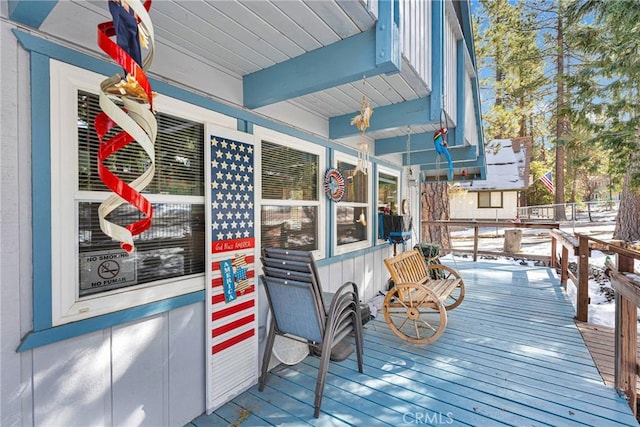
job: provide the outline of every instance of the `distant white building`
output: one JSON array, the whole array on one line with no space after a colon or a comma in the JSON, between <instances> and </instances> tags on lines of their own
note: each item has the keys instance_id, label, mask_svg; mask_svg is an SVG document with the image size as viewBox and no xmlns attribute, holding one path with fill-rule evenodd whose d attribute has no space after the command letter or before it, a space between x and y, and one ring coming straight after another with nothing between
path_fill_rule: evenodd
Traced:
<instances>
[{"instance_id":1,"label":"distant white building","mask_svg":"<svg viewBox=\"0 0 640 427\"><path fill-rule=\"evenodd\" d=\"M519 192L527 189L529 185L529 166L532 142L530 137L492 140L485 146L486 164L487 168L486 180L475 180L471 179L454 184L450 196L450 219L465 220L511 220L516 217L519 197Z\"/></svg>"}]
</instances>

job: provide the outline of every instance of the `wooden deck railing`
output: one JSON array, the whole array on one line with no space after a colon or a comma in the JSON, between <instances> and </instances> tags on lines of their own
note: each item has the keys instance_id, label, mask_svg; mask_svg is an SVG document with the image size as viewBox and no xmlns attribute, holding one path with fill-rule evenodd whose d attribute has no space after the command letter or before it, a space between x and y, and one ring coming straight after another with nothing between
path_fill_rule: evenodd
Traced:
<instances>
[{"instance_id":1,"label":"wooden deck railing","mask_svg":"<svg viewBox=\"0 0 640 427\"><path fill-rule=\"evenodd\" d=\"M473 255L473 260L477 261L478 255L506 256L517 257L552 262L552 257L538 254L514 253L509 253L502 251L492 251L479 249L479 228L512 229L559 229L559 223L515 223L511 221L458 221L452 220L448 221L442 220L436 221L422 221L422 225L433 225L443 227L465 227L474 229L474 237L473 250L470 250L450 247L448 248L441 248L441 253L469 253Z\"/></svg>"},{"instance_id":2,"label":"wooden deck railing","mask_svg":"<svg viewBox=\"0 0 640 427\"><path fill-rule=\"evenodd\" d=\"M473 227L474 231L473 251L450 247L441 249L441 253L472 253L474 262L479 255L496 255L548 260L551 267L559 269L561 282L566 291L568 279L572 280L577 289L576 308L576 321L588 322L589 289L589 259L592 249L616 256L615 265L609 261L607 266L610 271L611 284L615 292L615 315L614 382L616 389L624 393L634 414L638 416L637 378L640 373L640 366L638 362L638 339L637 328L638 318L637 311L640 306L640 276L634 270L635 261L640 259L640 251L623 248L621 241L604 241L580 233L570 234L559 229L559 223L530 223L463 221L423 221L423 225ZM520 253L515 254L496 251L478 250L479 234L479 227L514 228L529 228L550 229L551 253L549 257L532 254ZM569 255L577 257L577 270L575 275L569 268ZM558 248L562 252L558 260Z\"/></svg>"}]
</instances>

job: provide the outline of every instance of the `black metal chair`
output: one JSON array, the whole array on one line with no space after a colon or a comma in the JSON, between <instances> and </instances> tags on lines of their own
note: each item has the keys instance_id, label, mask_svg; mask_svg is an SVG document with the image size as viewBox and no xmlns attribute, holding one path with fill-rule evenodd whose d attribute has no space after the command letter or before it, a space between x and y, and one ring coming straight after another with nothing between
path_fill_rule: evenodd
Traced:
<instances>
[{"instance_id":1,"label":"black metal chair","mask_svg":"<svg viewBox=\"0 0 640 427\"><path fill-rule=\"evenodd\" d=\"M361 317L357 284L350 282L343 284L332 297L330 305L326 307L315 262L311 253L304 251L264 248L262 254L263 274L261 278L265 288L272 316L272 321L269 328L259 383L259 390L263 391L266 381L268 368L276 335L284 336L288 338L302 340L310 345L314 353L320 355L320 362L315 390L314 417L318 418L322 400L329 361L346 359L354 350L354 346L344 339L350 335L354 336L359 372L363 373L363 342Z\"/></svg>"}]
</instances>

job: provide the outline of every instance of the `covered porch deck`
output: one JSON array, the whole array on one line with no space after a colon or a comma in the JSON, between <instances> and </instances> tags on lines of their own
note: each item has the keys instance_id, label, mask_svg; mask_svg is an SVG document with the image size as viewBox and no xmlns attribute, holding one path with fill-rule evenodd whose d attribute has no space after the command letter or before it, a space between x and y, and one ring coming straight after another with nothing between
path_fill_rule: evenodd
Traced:
<instances>
[{"instance_id":1,"label":"covered porch deck","mask_svg":"<svg viewBox=\"0 0 640 427\"><path fill-rule=\"evenodd\" d=\"M449 313L447 329L437 342L424 346L408 345L390 331L381 313L365 327L364 374L358 373L355 355L342 363L330 363L320 417L313 418L314 389L319 358L310 356L295 366L280 365L271 372L264 392L259 392L256 385L209 415L204 415L192 421L194 426L252 426L287 425L354 426L401 425L543 426L638 426L626 400L611 387L605 385L574 321L574 309L564 293L554 272L549 268L489 262L458 261L449 264L461 273L467 288L464 303Z\"/></svg>"}]
</instances>

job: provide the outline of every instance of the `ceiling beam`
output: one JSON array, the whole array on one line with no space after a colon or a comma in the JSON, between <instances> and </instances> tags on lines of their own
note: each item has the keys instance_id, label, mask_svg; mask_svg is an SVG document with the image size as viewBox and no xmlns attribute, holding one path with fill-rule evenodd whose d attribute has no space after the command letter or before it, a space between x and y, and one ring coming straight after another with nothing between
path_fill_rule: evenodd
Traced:
<instances>
[{"instance_id":1,"label":"ceiling beam","mask_svg":"<svg viewBox=\"0 0 640 427\"><path fill-rule=\"evenodd\" d=\"M444 168L448 168L448 163L445 157L437 154L436 150L430 150L426 151L411 152L411 165L436 165L439 158L440 165ZM478 154L478 150L476 146L462 146L460 147L449 147L448 151L451 157L454 167L457 167L456 162L480 159L484 160L484 157ZM403 165L407 165L407 155L406 152L403 156Z\"/></svg>"},{"instance_id":2,"label":"ceiling beam","mask_svg":"<svg viewBox=\"0 0 640 427\"><path fill-rule=\"evenodd\" d=\"M400 128L404 129L410 126L424 125L430 123L430 98L426 97L408 101L382 106L375 108L367 131L372 132L396 128ZM352 118L360 112L355 112L329 118L329 139L338 139L357 135L361 133L351 122ZM406 137L397 137L402 138L406 141Z\"/></svg>"},{"instance_id":3,"label":"ceiling beam","mask_svg":"<svg viewBox=\"0 0 640 427\"><path fill-rule=\"evenodd\" d=\"M9 17L11 20L33 28L38 28L41 26L57 4L58 0L9 0L8 5Z\"/></svg>"},{"instance_id":4,"label":"ceiling beam","mask_svg":"<svg viewBox=\"0 0 640 427\"><path fill-rule=\"evenodd\" d=\"M399 72L401 63L401 45L399 25L399 9L397 0L379 0L378 5L378 19L375 28L258 71L243 77L243 103L245 107L253 109L356 81L363 78L388 73Z\"/></svg>"}]
</instances>

